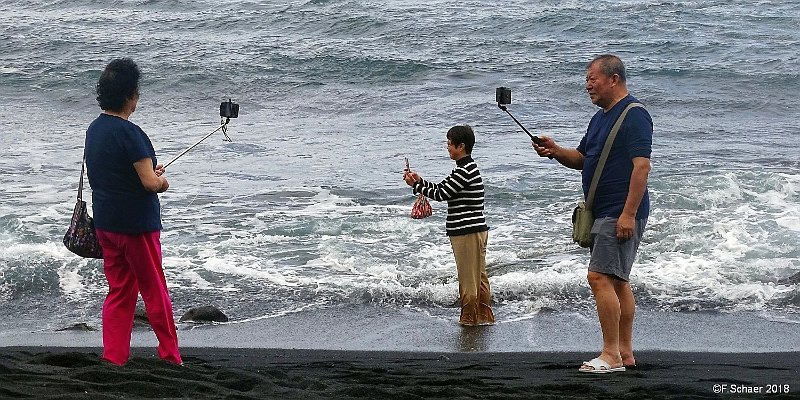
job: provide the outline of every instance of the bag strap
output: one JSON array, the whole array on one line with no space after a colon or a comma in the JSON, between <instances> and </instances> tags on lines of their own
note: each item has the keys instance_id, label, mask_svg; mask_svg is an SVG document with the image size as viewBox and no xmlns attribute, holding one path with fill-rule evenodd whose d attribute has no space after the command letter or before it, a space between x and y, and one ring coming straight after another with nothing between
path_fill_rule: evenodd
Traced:
<instances>
[{"instance_id":1,"label":"bag strap","mask_svg":"<svg viewBox=\"0 0 800 400\"><path fill-rule=\"evenodd\" d=\"M82 167L79 184L78 188L77 199L78 201L82 201L82 191L84 179L85 161L85 155L84 153L84 157L82 160Z\"/></svg>"},{"instance_id":2,"label":"bag strap","mask_svg":"<svg viewBox=\"0 0 800 400\"><path fill-rule=\"evenodd\" d=\"M615 138L629 110L634 107L645 107L640 103L633 102L626 107L617 119L610 132L605 143L592 180L585 202L586 208L591 210L597 186Z\"/></svg>"}]
</instances>

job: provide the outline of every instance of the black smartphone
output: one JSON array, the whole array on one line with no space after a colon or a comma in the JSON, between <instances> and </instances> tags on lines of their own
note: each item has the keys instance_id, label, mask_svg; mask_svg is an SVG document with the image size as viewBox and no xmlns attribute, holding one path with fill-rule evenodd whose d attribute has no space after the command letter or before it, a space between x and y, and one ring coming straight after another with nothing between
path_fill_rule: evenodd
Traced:
<instances>
[{"instance_id":1,"label":"black smartphone","mask_svg":"<svg viewBox=\"0 0 800 400\"><path fill-rule=\"evenodd\" d=\"M224 118L237 118L239 111L239 104L233 103L230 99L226 102L222 102L220 105L220 116Z\"/></svg>"},{"instance_id":2,"label":"black smartphone","mask_svg":"<svg viewBox=\"0 0 800 400\"><path fill-rule=\"evenodd\" d=\"M506 87L498 87L496 90L496 102L500 105L506 105L511 104L512 100L511 95L511 89Z\"/></svg>"}]
</instances>

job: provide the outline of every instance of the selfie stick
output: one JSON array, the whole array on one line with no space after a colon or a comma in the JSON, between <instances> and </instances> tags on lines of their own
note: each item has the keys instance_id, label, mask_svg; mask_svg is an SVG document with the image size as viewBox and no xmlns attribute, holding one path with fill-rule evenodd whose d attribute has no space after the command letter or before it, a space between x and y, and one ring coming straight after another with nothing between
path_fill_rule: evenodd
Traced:
<instances>
[{"instance_id":1,"label":"selfie stick","mask_svg":"<svg viewBox=\"0 0 800 400\"><path fill-rule=\"evenodd\" d=\"M165 168L172 164L179 158L185 154L198 145L206 139L221 129L225 135L226 139L230 142L230 138L226 135L227 125L231 119L226 117L225 121L216 129L210 133L205 136L201 139L185 150L173 159L167 163L164 167Z\"/></svg>"},{"instance_id":2,"label":"selfie stick","mask_svg":"<svg viewBox=\"0 0 800 400\"><path fill-rule=\"evenodd\" d=\"M532 135L514 116L510 113L505 105L498 103L498 107L502 110L506 112L523 130L531 139L536 145L541 146L542 142L542 140L536 136Z\"/></svg>"}]
</instances>

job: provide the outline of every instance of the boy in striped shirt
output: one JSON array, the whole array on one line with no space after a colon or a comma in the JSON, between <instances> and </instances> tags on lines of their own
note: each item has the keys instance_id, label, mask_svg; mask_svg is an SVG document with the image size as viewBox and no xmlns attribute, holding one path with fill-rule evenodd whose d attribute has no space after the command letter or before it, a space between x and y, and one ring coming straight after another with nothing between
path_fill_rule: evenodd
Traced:
<instances>
[{"instance_id":1,"label":"boy in striped shirt","mask_svg":"<svg viewBox=\"0 0 800 400\"><path fill-rule=\"evenodd\" d=\"M470 155L475 142L474 132L469 125L453 126L447 133L448 151L451 159L456 160L456 167L449 176L437 184L422 179L416 172L407 169L404 174L404 181L412 187L414 194L420 194L437 201L447 201L448 207L446 230L454 253L458 275L461 310L459 323L464 326L491 325L495 321L491 306L491 296L488 278L485 269L485 257L489 230L483 214L484 204L484 186L478 167Z\"/></svg>"}]
</instances>

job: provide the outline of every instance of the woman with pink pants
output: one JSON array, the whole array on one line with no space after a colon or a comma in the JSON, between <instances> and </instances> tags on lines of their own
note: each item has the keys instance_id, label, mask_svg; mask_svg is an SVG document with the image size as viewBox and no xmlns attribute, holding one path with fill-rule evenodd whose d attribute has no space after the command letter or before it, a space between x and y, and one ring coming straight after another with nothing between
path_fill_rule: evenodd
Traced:
<instances>
[{"instance_id":1,"label":"woman with pink pants","mask_svg":"<svg viewBox=\"0 0 800 400\"><path fill-rule=\"evenodd\" d=\"M103 251L105 275L110 288L102 310L103 340L103 359L117 365L123 365L129 360L131 335L137 297L141 293L150 323L159 343L158 354L161 359L174 364L182 364L172 306L163 272L160 233L162 228L158 195L169 188L163 165L158 164L153 146L145 132L127 119L135 111L139 98L140 69L130 58L111 60L102 73L96 86L98 103L103 112L92 122L87 130L85 146L85 158L92 194L92 204L97 235Z\"/></svg>"}]
</instances>

